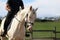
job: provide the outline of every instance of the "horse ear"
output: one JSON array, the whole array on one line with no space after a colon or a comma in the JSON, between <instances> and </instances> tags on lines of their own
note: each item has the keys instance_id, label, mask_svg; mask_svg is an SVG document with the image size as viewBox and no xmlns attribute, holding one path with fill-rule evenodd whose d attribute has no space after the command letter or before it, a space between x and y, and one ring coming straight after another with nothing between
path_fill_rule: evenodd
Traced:
<instances>
[{"instance_id":1,"label":"horse ear","mask_svg":"<svg viewBox=\"0 0 60 40\"><path fill-rule=\"evenodd\" d=\"M37 8L34 10L37 11L39 9Z\"/></svg>"},{"instance_id":2,"label":"horse ear","mask_svg":"<svg viewBox=\"0 0 60 40\"><path fill-rule=\"evenodd\" d=\"M30 6L30 10L32 10L32 6Z\"/></svg>"}]
</instances>

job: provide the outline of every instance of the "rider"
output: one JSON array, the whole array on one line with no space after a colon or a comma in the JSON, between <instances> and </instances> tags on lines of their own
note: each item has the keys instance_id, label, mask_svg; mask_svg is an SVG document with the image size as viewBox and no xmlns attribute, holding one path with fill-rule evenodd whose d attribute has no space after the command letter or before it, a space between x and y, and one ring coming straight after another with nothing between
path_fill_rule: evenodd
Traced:
<instances>
[{"instance_id":1,"label":"rider","mask_svg":"<svg viewBox=\"0 0 60 40\"><path fill-rule=\"evenodd\" d=\"M4 31L2 35L0 36L5 36L7 34L7 30L8 26L10 23L12 19L13 17L14 19L14 15L16 15L19 10L19 6L20 7L23 9L24 9L24 5L22 0L8 0L6 6L7 11L8 9L8 15L7 13L6 19L4 23Z\"/></svg>"}]
</instances>

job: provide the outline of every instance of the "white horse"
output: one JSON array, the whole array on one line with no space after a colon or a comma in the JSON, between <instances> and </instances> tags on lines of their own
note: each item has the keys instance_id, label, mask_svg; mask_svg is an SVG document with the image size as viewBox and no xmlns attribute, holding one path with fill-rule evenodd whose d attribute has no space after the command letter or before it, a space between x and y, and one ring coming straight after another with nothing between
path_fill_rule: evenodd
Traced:
<instances>
[{"instance_id":1,"label":"white horse","mask_svg":"<svg viewBox=\"0 0 60 40\"><path fill-rule=\"evenodd\" d=\"M25 22L25 18L28 13L30 15L36 12L32 10L36 10L31 7L33 6L28 7L30 8L26 8L18 12L17 14L13 19L8 28L8 31L7 32L6 37L1 37L1 40L5 40L5 39L7 36L8 40L25 40L25 27L24 26ZM5 17L2 21L0 29L0 36L4 31L3 27L4 29L4 25ZM30 16L29 16L27 17L32 17ZM30 20L30 19L29 18L29 20Z\"/></svg>"}]
</instances>

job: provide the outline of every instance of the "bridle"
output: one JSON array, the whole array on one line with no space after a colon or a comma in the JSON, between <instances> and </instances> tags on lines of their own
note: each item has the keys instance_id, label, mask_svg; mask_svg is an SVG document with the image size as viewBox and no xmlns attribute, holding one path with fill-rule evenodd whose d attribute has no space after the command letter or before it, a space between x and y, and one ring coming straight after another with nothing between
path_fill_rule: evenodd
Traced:
<instances>
[{"instance_id":1,"label":"bridle","mask_svg":"<svg viewBox=\"0 0 60 40\"><path fill-rule=\"evenodd\" d=\"M34 23L30 22L26 22L32 25L34 25Z\"/></svg>"},{"instance_id":2,"label":"bridle","mask_svg":"<svg viewBox=\"0 0 60 40\"><path fill-rule=\"evenodd\" d=\"M25 23L25 27L27 27L33 25L34 25L34 23L26 21ZM28 17L28 14L27 15ZM29 24L29 25L28 26L28 24Z\"/></svg>"},{"instance_id":3,"label":"bridle","mask_svg":"<svg viewBox=\"0 0 60 40\"><path fill-rule=\"evenodd\" d=\"M18 22L22 22L20 20L15 17L15 18Z\"/></svg>"}]
</instances>

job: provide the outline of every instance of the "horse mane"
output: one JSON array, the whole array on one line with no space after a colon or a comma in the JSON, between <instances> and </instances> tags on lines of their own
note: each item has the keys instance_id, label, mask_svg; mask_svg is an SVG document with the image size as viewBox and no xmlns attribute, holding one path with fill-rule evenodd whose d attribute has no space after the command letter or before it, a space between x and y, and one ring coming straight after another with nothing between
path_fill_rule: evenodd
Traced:
<instances>
[{"instance_id":1,"label":"horse mane","mask_svg":"<svg viewBox=\"0 0 60 40\"><path fill-rule=\"evenodd\" d=\"M19 12L14 16L17 18L21 21L25 18L28 13L26 13L30 10L27 8L26 8L22 10L17 11Z\"/></svg>"}]
</instances>

